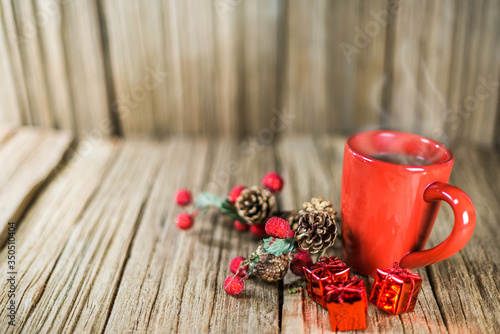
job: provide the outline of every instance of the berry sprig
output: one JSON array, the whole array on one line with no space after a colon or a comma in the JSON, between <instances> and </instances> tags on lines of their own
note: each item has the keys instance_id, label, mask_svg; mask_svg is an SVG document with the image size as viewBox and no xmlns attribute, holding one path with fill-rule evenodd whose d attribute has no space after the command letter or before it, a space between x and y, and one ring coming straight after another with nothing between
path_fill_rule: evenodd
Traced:
<instances>
[{"instance_id":1,"label":"berry sprig","mask_svg":"<svg viewBox=\"0 0 500 334\"><path fill-rule=\"evenodd\" d=\"M313 265L313 261L308 250L301 249L297 241L294 237L295 234L287 220L279 217L271 217L266 223L264 227L265 232L270 236L262 240L262 244L248 259L238 256L231 261L229 267L233 275L226 278L224 282L224 290L230 295L235 296L241 293L244 289L246 279L256 271L256 276L267 281L274 281L282 279L286 274L289 266L294 275L305 277L304 269L308 269ZM293 251L298 252L292 257Z\"/></svg>"},{"instance_id":2,"label":"berry sprig","mask_svg":"<svg viewBox=\"0 0 500 334\"><path fill-rule=\"evenodd\" d=\"M241 293L244 289L246 279L257 269L256 276L268 281L275 281L283 278L288 270L290 263L291 253L297 249L297 243L294 238L290 238L291 227L288 221L279 217L272 217L266 223L264 228L266 232L270 237L263 240L261 246L247 259L241 256L233 258L229 264L229 268L233 275L226 278L224 282L224 290L230 295L235 296ZM308 267L312 264L312 260L307 251L300 251L292 260L293 265L292 272L303 276L303 266Z\"/></svg>"},{"instance_id":3,"label":"berry sprig","mask_svg":"<svg viewBox=\"0 0 500 334\"><path fill-rule=\"evenodd\" d=\"M223 287L226 292L232 296L236 296L240 294L244 289L245 285L244 283L252 273L256 263L258 260L258 255L252 254L248 260L241 256L238 256L232 259L229 265L229 268L233 275L227 277L224 282Z\"/></svg>"},{"instance_id":4,"label":"berry sprig","mask_svg":"<svg viewBox=\"0 0 500 334\"><path fill-rule=\"evenodd\" d=\"M247 275L248 269L248 264L245 264L246 259L245 258L241 256L236 256L238 257L233 258L230 263L229 265L230 271L234 274L238 276L243 277Z\"/></svg>"},{"instance_id":5,"label":"berry sprig","mask_svg":"<svg viewBox=\"0 0 500 334\"><path fill-rule=\"evenodd\" d=\"M279 213L276 209L276 202L274 195L280 192L283 188L284 182L281 176L273 171L265 175L262 181L262 188L256 186L248 187L241 185L234 186L225 198L205 192L198 195L194 201L190 191L186 189L180 189L175 196L175 200L178 205L184 207L194 203L194 208L192 212L181 212L174 221L180 230L187 230L193 227L197 215L204 212L211 207L217 208L226 216L232 219L234 227L239 231L248 231L262 240L261 245L247 258L240 256L233 258L229 265L229 269L232 274L224 280L223 287L228 294L235 296L241 294L245 287L245 281L252 275L266 281L273 282L283 279L289 269L297 276L305 276L304 269L312 267L313 263L310 253L323 253L335 242L336 232L336 218L332 203L321 198L314 198L309 202L303 204L302 210Z\"/></svg>"},{"instance_id":6,"label":"berry sprig","mask_svg":"<svg viewBox=\"0 0 500 334\"><path fill-rule=\"evenodd\" d=\"M176 192L175 199L178 206L185 207L193 203L195 208L192 213L184 212L178 215L175 220L177 227L182 230L189 230L194 224L196 216L200 213L204 213L208 208L213 207L217 208L226 216L230 218L234 221L234 227L241 232L248 231L259 239L263 238L266 234L264 223L267 218L273 213L277 212L275 206L276 202L273 194L277 194L282 190L284 182L281 176L275 172L271 172L266 174L262 180L263 189L255 186L249 188L243 185L238 185L232 188L227 197L221 197L205 192L198 195L194 201L190 191L186 189L181 189Z\"/></svg>"}]
</instances>

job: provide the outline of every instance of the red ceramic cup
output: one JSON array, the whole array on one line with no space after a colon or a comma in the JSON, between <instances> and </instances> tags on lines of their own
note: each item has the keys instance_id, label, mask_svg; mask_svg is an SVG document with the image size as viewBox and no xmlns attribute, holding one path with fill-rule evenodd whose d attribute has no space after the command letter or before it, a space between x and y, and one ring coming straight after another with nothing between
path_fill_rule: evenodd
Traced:
<instances>
[{"instance_id":1,"label":"red ceramic cup","mask_svg":"<svg viewBox=\"0 0 500 334\"><path fill-rule=\"evenodd\" d=\"M391 267L395 261L402 267L411 269L426 266L446 259L456 253L466 245L472 235L475 224L475 212L471 199L461 190L447 183L452 170L453 156L451 151L436 141L412 134L390 131L368 131L351 136L346 142L344 156L341 193L341 201L343 248L346 263L356 271L362 274L374 276L377 268ZM446 240L431 249L423 250L431 231L442 200L446 202L452 207L455 217L454 227ZM384 157L406 157L423 159L431 164L427 165L418 164L405 165L383 161Z\"/></svg>"}]
</instances>

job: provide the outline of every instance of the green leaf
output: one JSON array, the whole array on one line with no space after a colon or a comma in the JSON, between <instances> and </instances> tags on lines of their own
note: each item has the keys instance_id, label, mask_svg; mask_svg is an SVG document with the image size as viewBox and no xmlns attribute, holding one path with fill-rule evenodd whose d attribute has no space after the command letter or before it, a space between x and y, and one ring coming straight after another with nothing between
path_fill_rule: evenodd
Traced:
<instances>
[{"instance_id":1,"label":"green leaf","mask_svg":"<svg viewBox=\"0 0 500 334\"><path fill-rule=\"evenodd\" d=\"M301 290L303 290L307 288L307 283L305 280L301 280L301 281L294 282L288 285L288 293L290 294L294 294Z\"/></svg>"},{"instance_id":2,"label":"green leaf","mask_svg":"<svg viewBox=\"0 0 500 334\"><path fill-rule=\"evenodd\" d=\"M221 208L222 204L225 200L225 198L222 198L213 194L204 192L199 195L196 200L195 205L197 208L204 209L210 206L213 206Z\"/></svg>"},{"instance_id":3,"label":"green leaf","mask_svg":"<svg viewBox=\"0 0 500 334\"><path fill-rule=\"evenodd\" d=\"M270 238L263 239L264 245L263 250L273 255L278 256L296 250L297 247L295 238L276 239L272 243L273 237L268 237ZM271 246L269 244L272 242Z\"/></svg>"},{"instance_id":4,"label":"green leaf","mask_svg":"<svg viewBox=\"0 0 500 334\"><path fill-rule=\"evenodd\" d=\"M221 206L221 210L223 214L231 218L231 219L239 221L243 223L248 224L248 222L238 214L238 213L235 206L226 199L222 201Z\"/></svg>"}]
</instances>

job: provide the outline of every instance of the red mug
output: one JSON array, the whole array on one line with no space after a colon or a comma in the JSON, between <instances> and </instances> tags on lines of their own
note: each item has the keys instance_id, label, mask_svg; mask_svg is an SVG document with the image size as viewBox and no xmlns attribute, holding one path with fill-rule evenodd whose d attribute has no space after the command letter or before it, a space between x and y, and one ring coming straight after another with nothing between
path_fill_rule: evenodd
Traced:
<instances>
[{"instance_id":1,"label":"red mug","mask_svg":"<svg viewBox=\"0 0 500 334\"><path fill-rule=\"evenodd\" d=\"M475 211L472 201L462 190L447 183L452 170L453 155L450 150L438 142L413 134L391 131L369 131L356 134L348 138L345 146L341 192L342 233L344 258L347 264L359 273L374 276L377 268L387 268L398 262L401 267L411 269L422 267L447 259L464 247L471 237L475 226ZM454 227L446 240L431 249L423 250L431 233L442 199L452 207L455 218Z\"/></svg>"}]
</instances>

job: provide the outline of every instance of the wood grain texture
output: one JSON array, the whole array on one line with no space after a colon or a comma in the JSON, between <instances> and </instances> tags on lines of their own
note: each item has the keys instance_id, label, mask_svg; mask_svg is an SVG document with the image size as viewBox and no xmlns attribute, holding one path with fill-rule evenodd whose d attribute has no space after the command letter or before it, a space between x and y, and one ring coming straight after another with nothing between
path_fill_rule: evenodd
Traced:
<instances>
[{"instance_id":1,"label":"wood grain texture","mask_svg":"<svg viewBox=\"0 0 500 334\"><path fill-rule=\"evenodd\" d=\"M34 22L37 26L38 36L41 47L41 57L43 62L42 66L44 67L48 97L51 107L51 113L55 127L70 130L76 130L75 117L72 111L72 95L70 83L68 75L68 64L66 58L66 51L63 41L64 25L63 27L64 19L62 13L64 2L56 2L49 0L38 0L33 2L33 10L36 16Z\"/></svg>"},{"instance_id":2,"label":"wood grain texture","mask_svg":"<svg viewBox=\"0 0 500 334\"><path fill-rule=\"evenodd\" d=\"M282 196L284 209L300 208L303 202L310 200L313 196L322 196L326 199L330 199L335 202L334 196L341 188L336 189L330 178L330 168L325 168L321 161L328 161L320 153L312 139L303 137L282 139L276 148L277 158L282 170L283 176L288 182ZM283 293L284 297L282 321L282 331L286 333L315 333L330 329L328 313L310 299L305 291L297 293L290 293L287 288L297 282L297 276L290 273L285 277ZM331 254L339 255L338 241ZM342 152L329 151L333 154ZM333 205L338 208L338 201ZM312 172L305 173L305 169Z\"/></svg>"},{"instance_id":3,"label":"wood grain texture","mask_svg":"<svg viewBox=\"0 0 500 334\"><path fill-rule=\"evenodd\" d=\"M448 329L452 328L457 331L488 332L495 332L499 324L498 315L500 311L498 302L499 284L493 277L498 273L499 261L497 257L491 255L499 252L500 248L496 240L499 232L498 217L499 198L498 193L498 176L492 171L500 168L500 156L490 151L481 152L466 146L455 149L455 166L450 182L464 190L472 199L476 208L477 222L473 237L464 249L452 258L429 267L428 272L446 324ZM453 216L450 209L439 216L429 240L430 247L445 239L450 232L453 222ZM447 282L457 288L451 289L444 288Z\"/></svg>"},{"instance_id":4,"label":"wood grain texture","mask_svg":"<svg viewBox=\"0 0 500 334\"><path fill-rule=\"evenodd\" d=\"M62 32L70 86L71 91L72 107L70 111L74 116L77 133L83 136L96 131L103 136L109 136L114 128L109 123L110 102L108 98L108 88L106 83L102 44L102 33L99 20L97 3L93 1L63 1L61 8L63 20L63 27Z\"/></svg>"},{"instance_id":5,"label":"wood grain texture","mask_svg":"<svg viewBox=\"0 0 500 334\"><path fill-rule=\"evenodd\" d=\"M349 121L344 126L344 133L350 133L365 130L379 128L381 119L386 111L382 105L382 97L384 85L386 85L387 75L384 65L386 49L386 40L387 30L394 26L393 21L397 11L384 0L378 0L367 3L359 0L357 16L354 21L356 23L349 37L353 44L359 51L348 65L349 69L347 76L353 76L352 87L349 91L348 97L351 109L344 110L344 115L349 114L343 118ZM360 40L359 31L365 36L366 41ZM338 85L338 91L342 94L342 85ZM330 117L330 122L335 122L335 118Z\"/></svg>"},{"instance_id":6,"label":"wood grain texture","mask_svg":"<svg viewBox=\"0 0 500 334\"><path fill-rule=\"evenodd\" d=\"M0 332L14 332L33 331L28 327L24 326L36 304L45 292L47 282L63 251L79 218L96 192L105 174L109 168L109 163L116 149L112 144L103 142L92 150L87 159L73 159L67 163L60 173L46 188L23 219L16 232L16 245L18 245L18 280L16 290L18 298L17 323L15 327L7 326L7 323L2 321L0 325ZM1 296L2 304L1 317L6 318L7 289L5 284L2 284ZM0 257L5 264L6 258L6 252L1 252ZM80 150L76 150L74 157L84 153Z\"/></svg>"},{"instance_id":7,"label":"wood grain texture","mask_svg":"<svg viewBox=\"0 0 500 334\"><path fill-rule=\"evenodd\" d=\"M0 181L1 186L0 197L0 246L4 245L7 234L8 222L18 220L40 188L57 168L72 141L72 137L67 133L45 132L29 129L21 129L12 138L3 144L0 150L0 160L2 164L2 171Z\"/></svg>"},{"instance_id":8,"label":"wood grain texture","mask_svg":"<svg viewBox=\"0 0 500 334\"><path fill-rule=\"evenodd\" d=\"M152 71L164 69L163 52L161 16L162 12L159 8L159 2L152 6L140 1L134 1L124 2L111 0L103 1L104 15L109 37L109 54L114 84L116 89L116 101L111 101L113 111L119 112L119 118L125 136L140 133L146 133L155 134L155 124L153 111L155 107L155 95L161 96L166 93L165 86L159 87L160 93L155 92L159 84L151 74ZM163 105L159 102L158 109Z\"/></svg>"},{"instance_id":9,"label":"wood grain texture","mask_svg":"<svg viewBox=\"0 0 500 334\"><path fill-rule=\"evenodd\" d=\"M280 329L280 306L282 302L279 283L270 283L259 280L253 277L245 281L245 290L237 299L228 295L223 289L224 280L231 274L228 268L230 261L236 256L242 256L247 257L258 248L258 240L250 234L238 232L233 226L233 222L226 220L226 224L221 224L217 227L215 235L217 242L211 247L219 245L221 252L218 260L217 271L216 290L210 322L210 331L217 333L278 333ZM218 171L217 176L222 179L221 173L230 174L228 192L234 184L259 185L264 174L277 168L273 146L269 144L260 143L256 152L249 152L242 150L240 145L232 157L235 161L224 161L224 165L216 165L213 171ZM222 150L227 151L226 147L221 147ZM233 146L233 152L237 148Z\"/></svg>"},{"instance_id":10,"label":"wood grain texture","mask_svg":"<svg viewBox=\"0 0 500 334\"><path fill-rule=\"evenodd\" d=\"M3 1L1 9L0 66L3 74L0 78L0 122L69 129L83 137L106 137L113 134L127 137L208 136L239 138L262 134L271 126L277 109L295 116L288 129L288 133L347 134L366 129L385 128L414 132L451 144L461 141L469 141L485 146L492 146L498 138L500 58L500 13L497 0L431 1L398 0L352 1L215 0L161 1L82 0L78 1L22 0Z\"/></svg>"},{"instance_id":11,"label":"wood grain texture","mask_svg":"<svg viewBox=\"0 0 500 334\"><path fill-rule=\"evenodd\" d=\"M48 330L90 332L103 331L121 274L122 268L128 255L128 250L137 228L149 190L157 174L162 148L158 145L150 145L146 151L144 144L131 142L124 145L112 168L82 215L74 222L75 226L69 234L67 243L62 251L46 285L45 291L32 311L30 316L26 321L26 328L44 332Z\"/></svg>"},{"instance_id":12,"label":"wood grain texture","mask_svg":"<svg viewBox=\"0 0 500 334\"><path fill-rule=\"evenodd\" d=\"M4 16L6 15L5 10L0 11L0 15L0 39L0 52L3 56L0 59L0 71L2 74L2 78L0 82L1 87L0 92L0 99L2 107L0 114L0 121L5 124L6 123L16 124L20 125L22 122L22 109L17 98L17 96L14 73L10 58L11 54L9 48L9 43L5 20Z\"/></svg>"},{"instance_id":13,"label":"wood grain texture","mask_svg":"<svg viewBox=\"0 0 500 334\"><path fill-rule=\"evenodd\" d=\"M301 1L292 1L287 4L287 18L286 35L295 36L287 41L285 59L283 99L282 105L292 114L297 115L288 132L299 132L312 131L320 133L325 132L329 124L327 110L333 107L332 103L342 104L336 99L339 95L332 92L330 79L331 67L339 66L343 63L340 58L338 48L332 55L329 48L329 36L338 32L329 26L334 24L333 6L329 6L329 1L318 1L312 4ZM340 130L340 122L336 126L336 130ZM327 60L331 56L336 58ZM304 24L296 24L300 21Z\"/></svg>"},{"instance_id":14,"label":"wood grain texture","mask_svg":"<svg viewBox=\"0 0 500 334\"><path fill-rule=\"evenodd\" d=\"M243 38L245 42L244 49L244 94L243 103L245 112L242 119L245 134L257 134L264 128L268 128L275 109L280 109L279 100L279 84L280 66L283 61L282 57L284 45L283 36L283 31L279 24L284 24L283 17L284 1L280 0L267 1L263 0L256 1L241 1L244 12L244 28Z\"/></svg>"},{"instance_id":15,"label":"wood grain texture","mask_svg":"<svg viewBox=\"0 0 500 334\"><path fill-rule=\"evenodd\" d=\"M450 68L452 53L453 22L454 18L453 7L454 1L445 1L433 2L429 1L423 5L424 9L424 15L421 33L419 40L420 45L419 51L420 55L418 72L417 77L417 98L414 115L414 126L413 130L423 135L437 139L442 130L445 119L446 107L446 97L448 90L450 72L455 69ZM404 104L396 107L404 110Z\"/></svg>"},{"instance_id":16,"label":"wood grain texture","mask_svg":"<svg viewBox=\"0 0 500 334\"><path fill-rule=\"evenodd\" d=\"M393 62L390 69L393 78L389 116L391 128L413 132L433 137L441 133L447 106L445 101L450 70L451 44L451 35L453 19L452 1L437 2L427 1L422 2L408 1L399 1L395 16L395 23L389 27L394 30L395 39L391 46L393 54Z\"/></svg>"},{"instance_id":17,"label":"wood grain texture","mask_svg":"<svg viewBox=\"0 0 500 334\"><path fill-rule=\"evenodd\" d=\"M10 110L4 107L0 109L2 114L2 122L10 122L14 119L13 123L17 125L26 124L32 124L27 93L27 88L23 72L23 64L20 53L19 36L16 24L16 18L12 2L4 1L1 8L2 20L2 33L4 36L3 61L9 61L10 68L12 75L10 79L7 71L1 78L3 86L10 86L3 89L8 92L13 86L16 94L8 97L17 99L18 109ZM15 112L18 116L12 116Z\"/></svg>"},{"instance_id":18,"label":"wood grain texture","mask_svg":"<svg viewBox=\"0 0 500 334\"><path fill-rule=\"evenodd\" d=\"M42 57L40 37L38 34L38 19L36 10L31 1L27 0L13 2L13 10L15 15L16 31L15 40L11 41L18 45L23 74L26 85L26 92L29 102L29 110L32 125L41 125L45 127L50 127L54 126L53 116L51 111L52 107L49 99L48 86L45 81L46 77L46 69L43 63Z\"/></svg>"},{"instance_id":19,"label":"wood grain texture","mask_svg":"<svg viewBox=\"0 0 500 334\"><path fill-rule=\"evenodd\" d=\"M81 332L213 332L302 333L331 332L327 312L310 300L305 292L291 293L289 289L297 283L298 278L289 272L283 283L270 284L252 278L246 281L245 292L238 298L229 297L221 287L229 271L227 265L237 255L248 256L257 246L257 241L249 234L236 231L231 222L213 209L197 217L195 227L187 232L178 231L173 222L180 210L172 201L176 188L187 187L195 193L205 190L224 196L234 184L259 184L263 173L272 170L281 171L286 183L283 193L277 198L282 209L296 208L311 197L321 195L339 206L344 136L299 137L284 136L275 146L257 141L249 151L248 144L238 145L231 140L213 141L174 138L165 142L127 141L96 141L90 146L83 143L74 151L70 160L63 163L30 208L21 205L16 236L18 245L17 324L14 328L0 321L0 332L76 331ZM496 239L500 232L498 223L500 196L500 153L461 145L454 150L456 162L450 183L459 186L470 195L476 206L478 222L472 239L464 249L450 259L417 271L424 280L415 312L394 317L370 305L368 309L368 333L401 332L430 333L494 333L500 324L497 318L500 311L497 254L500 250ZM40 175L50 174L51 162L59 161L70 140L70 136L36 131L4 128L0 130L1 189L10 189L9 198L0 193L1 204L31 195L30 187L20 186ZM433 247L448 236L453 224L452 211L443 204L427 247ZM0 317L6 318L7 286L2 282L0 292ZM340 238L329 253L341 257ZM5 248L0 253L0 262L5 262L7 254ZM373 279L364 278L369 288Z\"/></svg>"},{"instance_id":20,"label":"wood grain texture","mask_svg":"<svg viewBox=\"0 0 500 334\"><path fill-rule=\"evenodd\" d=\"M116 332L145 331L149 328L155 328L155 324L165 327L167 331L173 330L178 326L174 315L179 312L181 302L179 290L184 284L182 278L188 268L184 264L185 258L193 254L187 251L193 243L192 239L188 244L185 234L178 231L173 222L176 215L173 198L178 187L200 187L207 169L206 162L208 151L208 143L201 143L195 146L187 142L176 141L169 145L161 164L157 179L153 185L135 238L130 251L130 255L123 273L106 329L110 333ZM185 168L180 174L174 174L170 172L177 164L190 164L198 166L197 171ZM178 280L169 281L174 275L178 275ZM170 321L164 322L165 317Z\"/></svg>"},{"instance_id":21,"label":"wood grain texture","mask_svg":"<svg viewBox=\"0 0 500 334\"><path fill-rule=\"evenodd\" d=\"M499 106L499 95L498 88L500 85L500 41L492 37L500 31L500 3L497 1L485 1L483 12L483 16L481 22L481 35L480 44L477 51L478 67L475 72L474 80L475 84L474 90L469 92L470 98L464 102L466 109L471 109L471 121L468 127L469 134L473 141L483 146L488 146L494 141L495 132L500 130L496 125L495 119L499 118L498 109L496 114L494 108Z\"/></svg>"},{"instance_id":22,"label":"wood grain texture","mask_svg":"<svg viewBox=\"0 0 500 334\"><path fill-rule=\"evenodd\" d=\"M384 111L382 107L382 91L385 81L384 66L386 29L392 23L394 14L388 12L386 0L365 2L357 1L317 1L313 2L291 1L287 3L286 52L285 56L286 64L283 73L282 106L297 116L288 132L310 133L350 132L379 127L381 115Z\"/></svg>"},{"instance_id":23,"label":"wood grain texture","mask_svg":"<svg viewBox=\"0 0 500 334\"><path fill-rule=\"evenodd\" d=\"M242 36L245 28L242 23L245 14L244 10L243 1L229 1L219 0L215 2L215 9L214 24L215 29L216 81L216 107L220 120L220 130L217 132L221 135L236 137L240 136L240 131L246 127L242 124L244 105L243 101L244 93L243 89L245 82L243 78L244 61L245 53L244 54L245 41Z\"/></svg>"},{"instance_id":24,"label":"wood grain texture","mask_svg":"<svg viewBox=\"0 0 500 334\"><path fill-rule=\"evenodd\" d=\"M499 41L489 39L492 33L499 30L500 18L497 7L498 2L482 1L477 2L471 1L455 2L456 20L452 55L457 55L451 59L453 71L450 77L450 91L448 95L448 102L449 108L446 119L448 124L445 132L452 142L465 141L472 137L474 142L485 145L493 140L495 129L495 119L497 115L491 105L498 106L498 76L500 59L497 51L489 54L493 50L498 50Z\"/></svg>"}]
</instances>

